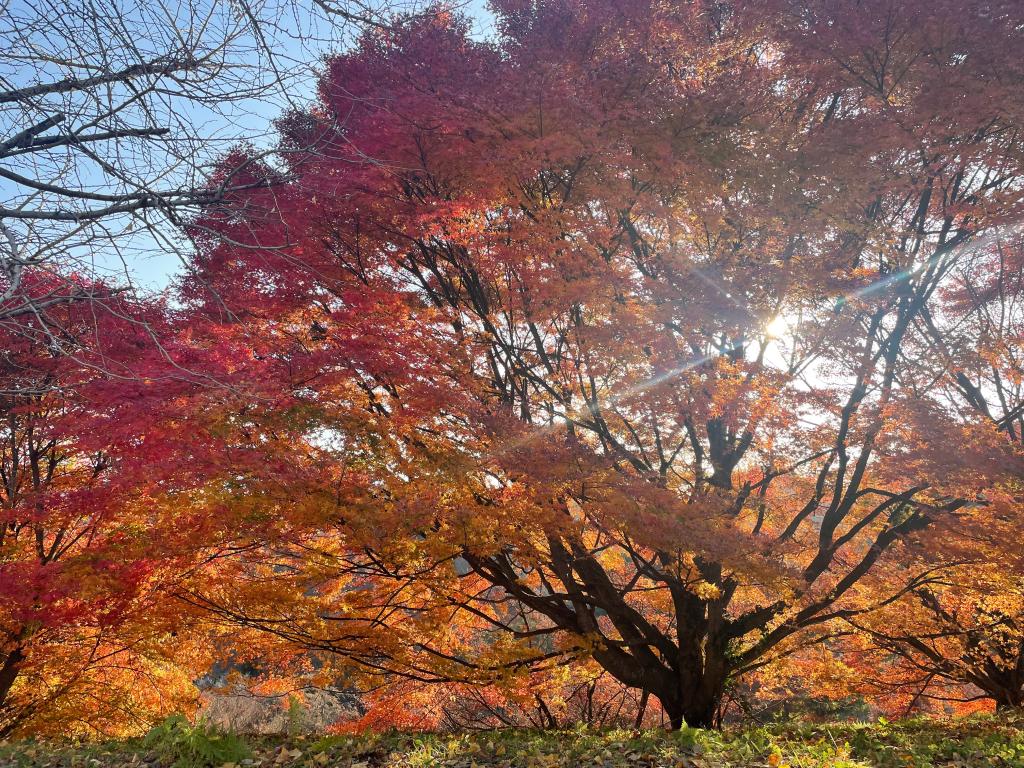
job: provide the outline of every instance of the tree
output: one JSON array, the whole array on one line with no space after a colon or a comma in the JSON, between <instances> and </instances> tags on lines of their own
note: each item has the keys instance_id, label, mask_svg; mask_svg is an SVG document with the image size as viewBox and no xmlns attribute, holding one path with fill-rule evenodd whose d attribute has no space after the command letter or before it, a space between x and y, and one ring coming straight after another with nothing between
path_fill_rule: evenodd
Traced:
<instances>
[{"instance_id":1,"label":"tree","mask_svg":"<svg viewBox=\"0 0 1024 768\"><path fill-rule=\"evenodd\" d=\"M162 307L132 299L101 284L83 284L72 277L60 279L94 297L93 301L52 306L46 327L23 325L15 332L4 328L0 361L0 673L0 734L95 732L110 734L136 730L152 716L193 705L195 696L190 665L191 642L184 631L191 621L167 593L187 572L197 553L187 517L173 507L173 493L182 487L174 466L157 464L171 443L160 434L152 379L168 375L150 335L161 323ZM30 296L49 296L57 277L28 272L22 282Z\"/></svg>"},{"instance_id":2,"label":"tree","mask_svg":"<svg viewBox=\"0 0 1024 768\"><path fill-rule=\"evenodd\" d=\"M964 711L991 709L1015 709L1021 707L1024 669L1022 659L1021 590L1019 577L1012 571L992 563L976 564L960 568L946 567L944 577L915 592L892 611L856 624L862 633L857 643L844 650L850 667L859 673L856 688L882 702L899 715L927 708L934 703Z\"/></svg>"},{"instance_id":3,"label":"tree","mask_svg":"<svg viewBox=\"0 0 1024 768\"><path fill-rule=\"evenodd\" d=\"M984 493L1020 466L1003 435L958 418L924 355L931 309L971 243L1020 220L1021 18L1015 3L760 1L691 4L497 1L500 37L475 43L459 18L439 13L363 37L358 48L329 62L317 108L282 120L281 164L247 167L246 186L196 222L200 246L185 294L200 327L251 350L236 361L241 372L257 357L260 389L277 386L276 415L246 400L246 420L270 419L280 462L317 468L294 487L257 475L245 493L265 493L287 522L288 535L253 541L220 581L189 596L224 619L339 658L367 672L417 680L490 682L512 672L589 656L616 680L658 698L672 725L714 725L731 681L929 583L932 571L896 567L901 547L939 525L968 534L989 524L993 510Z\"/></svg>"}]
</instances>

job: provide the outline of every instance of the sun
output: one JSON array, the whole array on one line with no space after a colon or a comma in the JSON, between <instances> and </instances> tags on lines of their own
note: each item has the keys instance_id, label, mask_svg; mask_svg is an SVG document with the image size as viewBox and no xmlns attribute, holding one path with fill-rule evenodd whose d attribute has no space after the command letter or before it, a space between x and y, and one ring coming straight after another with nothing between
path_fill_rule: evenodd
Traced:
<instances>
[{"instance_id":1,"label":"sun","mask_svg":"<svg viewBox=\"0 0 1024 768\"><path fill-rule=\"evenodd\" d=\"M777 339L786 335L789 330L789 324L783 316L776 316L767 323L764 328L766 335L770 338Z\"/></svg>"}]
</instances>

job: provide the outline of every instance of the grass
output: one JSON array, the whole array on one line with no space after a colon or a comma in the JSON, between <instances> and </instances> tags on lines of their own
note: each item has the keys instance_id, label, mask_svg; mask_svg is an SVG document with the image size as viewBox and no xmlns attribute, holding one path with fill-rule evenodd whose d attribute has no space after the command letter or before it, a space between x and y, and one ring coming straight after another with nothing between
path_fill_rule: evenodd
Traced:
<instances>
[{"instance_id":1,"label":"grass","mask_svg":"<svg viewBox=\"0 0 1024 768\"><path fill-rule=\"evenodd\" d=\"M240 738L202 725L190 726L180 718L168 719L142 739L120 742L79 744L25 741L0 745L0 765L24 768L105 768L109 766L163 766L181 768L253 767L274 768L565 768L577 766L600 768L842 768L930 768L934 766L1024 767L1024 718L1020 717L974 717L956 720L910 720L898 722L810 724L790 723L714 732L689 729L676 733L657 731L500 731L458 735L394 733L319 738Z\"/></svg>"}]
</instances>

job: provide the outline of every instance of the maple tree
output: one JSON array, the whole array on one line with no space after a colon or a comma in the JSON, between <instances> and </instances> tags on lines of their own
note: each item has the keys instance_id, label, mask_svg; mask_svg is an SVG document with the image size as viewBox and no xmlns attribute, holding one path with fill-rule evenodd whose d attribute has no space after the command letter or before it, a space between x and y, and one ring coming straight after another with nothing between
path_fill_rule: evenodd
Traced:
<instances>
[{"instance_id":1,"label":"maple tree","mask_svg":"<svg viewBox=\"0 0 1024 768\"><path fill-rule=\"evenodd\" d=\"M37 298L71 287L87 300L58 303L28 321L18 316L0 326L3 352L0 362L0 619L0 735L75 732L116 734L132 731L158 714L195 707L192 660L201 666L208 655L193 646L188 617L166 592L183 576L197 551L186 517L177 513L168 494L182 487L172 471L159 470L170 441L162 439L155 404L166 399L146 376L168 375L154 337L165 322L161 304L137 300L121 290L77 277L29 271L22 276L22 287Z\"/></svg>"},{"instance_id":2,"label":"maple tree","mask_svg":"<svg viewBox=\"0 0 1024 768\"><path fill-rule=\"evenodd\" d=\"M1015 3L777 1L695 4L500 1L494 4L501 36L490 43L472 40L458 17L439 13L363 37L356 49L329 62L318 108L282 120L281 165L249 163L250 183L202 218L192 279L183 289L196 323L257 353L260 386L280 388L271 421L282 463L316 468L284 485L268 470L245 491L267 496L287 522L287 536L269 536L191 598L225 620L347 661L367 674L488 684L516 673L589 657L617 680L657 698L673 726L715 724L731 681L828 634L836 620L864 616L930 583L933 568L900 554L930 530L955 530L959 545L990 523L1000 504L985 494L1020 471L1016 448L999 427L963 417L933 374L936 302L974 243L1020 220L1021 7Z\"/></svg>"}]
</instances>

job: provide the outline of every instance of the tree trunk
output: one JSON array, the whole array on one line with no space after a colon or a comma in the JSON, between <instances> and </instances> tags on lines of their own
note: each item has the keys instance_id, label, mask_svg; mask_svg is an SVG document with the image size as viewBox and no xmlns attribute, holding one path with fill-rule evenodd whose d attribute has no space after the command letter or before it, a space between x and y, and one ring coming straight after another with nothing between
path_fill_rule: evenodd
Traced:
<instances>
[{"instance_id":1,"label":"tree trunk","mask_svg":"<svg viewBox=\"0 0 1024 768\"><path fill-rule=\"evenodd\" d=\"M990 694L995 701L996 710L1002 712L1013 710L1017 710L1024 706L1024 690L1005 689L998 692Z\"/></svg>"},{"instance_id":2,"label":"tree trunk","mask_svg":"<svg viewBox=\"0 0 1024 768\"><path fill-rule=\"evenodd\" d=\"M0 666L0 710L2 710L6 702L9 693L18 675L19 671L18 666L25 658L23 650L20 646L17 646L10 651Z\"/></svg>"},{"instance_id":3,"label":"tree trunk","mask_svg":"<svg viewBox=\"0 0 1024 768\"><path fill-rule=\"evenodd\" d=\"M695 697L688 697L674 701L662 699L662 704L668 718L672 730L678 730L686 726L696 728L712 728L716 727L715 717L720 703L718 699L713 700L700 696Z\"/></svg>"},{"instance_id":4,"label":"tree trunk","mask_svg":"<svg viewBox=\"0 0 1024 768\"><path fill-rule=\"evenodd\" d=\"M996 663L992 658L985 662L983 667L968 679L984 691L986 695L994 701L997 711L1017 710L1024 707L1024 662L1020 661L1013 668L1005 668Z\"/></svg>"},{"instance_id":5,"label":"tree trunk","mask_svg":"<svg viewBox=\"0 0 1024 768\"><path fill-rule=\"evenodd\" d=\"M716 720L725 687L725 675L713 670L707 670L697 679L681 685L677 682L668 689L661 692L654 692L661 702L673 730L678 730L685 726L697 728L714 728L718 726Z\"/></svg>"}]
</instances>

